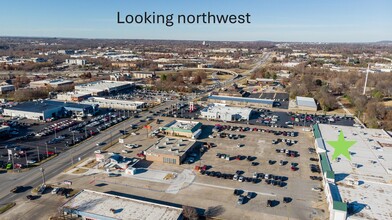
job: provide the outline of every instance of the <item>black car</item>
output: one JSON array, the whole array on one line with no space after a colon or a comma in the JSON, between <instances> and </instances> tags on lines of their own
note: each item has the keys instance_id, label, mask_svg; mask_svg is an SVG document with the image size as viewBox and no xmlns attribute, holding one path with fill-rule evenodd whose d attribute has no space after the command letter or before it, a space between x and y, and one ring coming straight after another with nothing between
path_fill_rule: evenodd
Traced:
<instances>
[{"instance_id":1,"label":"black car","mask_svg":"<svg viewBox=\"0 0 392 220\"><path fill-rule=\"evenodd\" d=\"M289 203L293 200L289 197L284 197L283 199L283 203Z\"/></svg>"},{"instance_id":2,"label":"black car","mask_svg":"<svg viewBox=\"0 0 392 220\"><path fill-rule=\"evenodd\" d=\"M242 190L238 189L235 189L233 193L234 195L238 196L242 194Z\"/></svg>"},{"instance_id":3,"label":"black car","mask_svg":"<svg viewBox=\"0 0 392 220\"><path fill-rule=\"evenodd\" d=\"M17 186L10 191L13 193L18 193L24 188L21 186Z\"/></svg>"},{"instance_id":4,"label":"black car","mask_svg":"<svg viewBox=\"0 0 392 220\"><path fill-rule=\"evenodd\" d=\"M25 197L29 200L34 200L36 197L32 195L28 195Z\"/></svg>"}]
</instances>

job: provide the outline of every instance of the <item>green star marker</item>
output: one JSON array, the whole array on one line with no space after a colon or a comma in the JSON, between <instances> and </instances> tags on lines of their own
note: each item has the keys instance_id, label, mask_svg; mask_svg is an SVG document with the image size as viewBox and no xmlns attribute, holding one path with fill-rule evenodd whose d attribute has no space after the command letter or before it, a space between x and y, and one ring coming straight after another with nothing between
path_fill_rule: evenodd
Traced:
<instances>
[{"instance_id":1,"label":"green star marker","mask_svg":"<svg viewBox=\"0 0 392 220\"><path fill-rule=\"evenodd\" d=\"M332 146L335 150L332 157L332 160L335 160L338 156L342 154L343 155L348 159L351 160L351 157L348 149L357 142L355 141L346 141L344 137L343 131L340 131L340 133L337 141L327 141L328 144Z\"/></svg>"}]
</instances>

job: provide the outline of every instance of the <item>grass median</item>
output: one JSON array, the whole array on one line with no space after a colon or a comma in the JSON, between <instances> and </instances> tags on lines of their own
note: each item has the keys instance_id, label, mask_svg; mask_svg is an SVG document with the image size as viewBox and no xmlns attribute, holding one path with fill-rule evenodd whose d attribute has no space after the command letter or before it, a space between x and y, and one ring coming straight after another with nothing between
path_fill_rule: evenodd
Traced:
<instances>
[{"instance_id":1,"label":"grass median","mask_svg":"<svg viewBox=\"0 0 392 220\"><path fill-rule=\"evenodd\" d=\"M12 202L13 203L9 203L1 205L0 206L0 214L2 214L16 205L16 203Z\"/></svg>"}]
</instances>

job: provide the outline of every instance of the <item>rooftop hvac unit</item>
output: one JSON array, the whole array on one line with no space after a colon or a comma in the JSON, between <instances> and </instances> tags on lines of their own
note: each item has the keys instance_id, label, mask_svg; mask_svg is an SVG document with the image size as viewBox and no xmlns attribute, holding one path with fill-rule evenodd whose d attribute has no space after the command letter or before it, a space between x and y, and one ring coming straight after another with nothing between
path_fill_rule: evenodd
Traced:
<instances>
[{"instance_id":1,"label":"rooftop hvac unit","mask_svg":"<svg viewBox=\"0 0 392 220\"><path fill-rule=\"evenodd\" d=\"M179 150L174 151L178 154L179 154Z\"/></svg>"},{"instance_id":2,"label":"rooftop hvac unit","mask_svg":"<svg viewBox=\"0 0 392 220\"><path fill-rule=\"evenodd\" d=\"M174 150L171 148L169 148L168 151L170 151L170 152Z\"/></svg>"}]
</instances>

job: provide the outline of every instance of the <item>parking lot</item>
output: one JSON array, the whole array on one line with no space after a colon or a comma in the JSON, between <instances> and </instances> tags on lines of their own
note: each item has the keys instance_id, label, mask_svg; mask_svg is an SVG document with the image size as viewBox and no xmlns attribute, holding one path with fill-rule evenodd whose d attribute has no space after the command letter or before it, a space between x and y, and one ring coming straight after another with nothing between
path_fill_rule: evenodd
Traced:
<instances>
[{"instance_id":1,"label":"parking lot","mask_svg":"<svg viewBox=\"0 0 392 220\"><path fill-rule=\"evenodd\" d=\"M271 219L326 219L328 215L323 193L311 190L321 187L320 174L311 172L310 164L318 164L310 159L318 156L313 153L309 153L309 148L314 144L310 132L304 132L300 129L267 128L263 126L254 126L229 123L230 124L211 122L200 120L204 125L202 134L199 141L205 142L205 152L196 151L190 155L196 159L188 164L178 165L166 164L144 161L139 162L136 167L147 169L143 174L132 176L123 174L119 177L110 177L102 170L98 175L96 170L87 173L79 178L72 174L61 178L72 178L75 184L81 187L101 191L107 190L126 193L139 196L193 206L213 212L213 216L226 219L260 219L260 217ZM137 157L139 153L155 143L157 139L147 135L147 130L144 128L124 140L124 144L119 143L107 150L108 153L116 152L130 158ZM168 173L173 173L177 178L170 180L162 179ZM138 148L128 149L124 146L128 143L137 144ZM151 131L161 126L153 121ZM164 117L164 124L174 119ZM216 130L216 124L220 124L220 128ZM241 203L239 194L243 195ZM310 178L317 175L317 179Z\"/></svg>"},{"instance_id":2,"label":"parking lot","mask_svg":"<svg viewBox=\"0 0 392 220\"><path fill-rule=\"evenodd\" d=\"M235 122L237 123L253 125L259 125L269 127L285 128L302 127L308 128L316 123L329 124L348 126L353 126L355 123L354 118L350 116L326 115L308 114L296 113L292 112L280 111L259 108L254 110L249 121ZM165 109L167 110L159 115L164 116L189 119L197 119L200 114L200 110L203 109L203 106L195 105L194 111L189 111L189 105L185 103L186 104L178 104L178 106L174 106L171 108Z\"/></svg>"},{"instance_id":3,"label":"parking lot","mask_svg":"<svg viewBox=\"0 0 392 220\"><path fill-rule=\"evenodd\" d=\"M141 100L145 102L155 102L159 100L163 101L172 100L180 100L182 99L181 95L180 95L173 91L174 92L158 91L140 90L136 90L129 93L124 94L120 94L113 96L109 96L108 98L113 99L124 100L128 100L139 101Z\"/></svg>"},{"instance_id":4,"label":"parking lot","mask_svg":"<svg viewBox=\"0 0 392 220\"><path fill-rule=\"evenodd\" d=\"M18 135L10 139L2 141L0 144L0 164L2 168L12 169L12 158L16 168L23 168L34 165L36 163L48 157L62 152L67 150L72 146L92 136L96 135L101 131L106 129L128 118L133 116L133 113L128 111L110 112L106 110L101 110L100 114L95 116L86 118L82 121L75 120L70 118L66 119L60 119L55 121L44 123L38 123L30 120L22 119L12 128L18 131ZM13 150L14 158L8 156L8 150ZM26 126L21 126L21 125L29 124Z\"/></svg>"}]
</instances>

